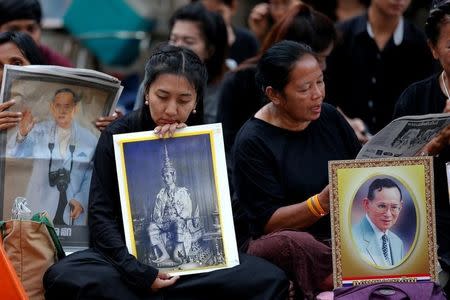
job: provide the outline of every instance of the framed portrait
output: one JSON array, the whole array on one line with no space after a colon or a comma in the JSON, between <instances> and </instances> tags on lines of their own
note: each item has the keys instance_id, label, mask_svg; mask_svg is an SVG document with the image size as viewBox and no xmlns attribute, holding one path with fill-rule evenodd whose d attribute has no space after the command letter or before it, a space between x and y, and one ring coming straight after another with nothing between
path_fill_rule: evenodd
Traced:
<instances>
[{"instance_id":1,"label":"framed portrait","mask_svg":"<svg viewBox=\"0 0 450 300\"><path fill-rule=\"evenodd\" d=\"M234 266L239 264L226 168L221 124L211 124L190 127L177 131L173 138L159 138L152 131L114 135L115 157L116 161L126 242L129 251L142 262L155 267L173 275L182 275L206 272Z\"/></svg>"},{"instance_id":2,"label":"framed portrait","mask_svg":"<svg viewBox=\"0 0 450 300\"><path fill-rule=\"evenodd\" d=\"M92 159L100 132L95 126L95 121L98 117L108 115L113 109L120 94L121 86L117 79L114 83L108 75L100 76L98 72L86 70L45 66L32 66L28 67L6 66L2 84L1 103L15 98L15 104L8 110L22 113L22 119L16 126L0 133L1 154L0 169L2 181L0 185L0 219L6 219L30 216L38 212L47 211L49 218L53 223L65 251L70 253L88 247L89 237L87 223L88 195L92 170Z\"/></svg>"},{"instance_id":3,"label":"framed portrait","mask_svg":"<svg viewBox=\"0 0 450 300\"><path fill-rule=\"evenodd\" d=\"M415 157L410 158L334 161L329 162L330 189L331 203L330 207L333 251L333 271L335 287L382 282L409 282L437 280L437 263L434 208L433 175L432 157Z\"/></svg>"}]
</instances>

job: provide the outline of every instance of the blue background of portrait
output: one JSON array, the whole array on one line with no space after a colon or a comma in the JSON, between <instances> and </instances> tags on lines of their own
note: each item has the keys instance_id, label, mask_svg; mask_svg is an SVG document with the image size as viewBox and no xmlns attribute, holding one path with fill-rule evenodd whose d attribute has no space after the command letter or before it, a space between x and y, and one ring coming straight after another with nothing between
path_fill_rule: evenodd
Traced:
<instances>
[{"instance_id":1,"label":"blue background of portrait","mask_svg":"<svg viewBox=\"0 0 450 300\"><path fill-rule=\"evenodd\" d=\"M211 213L217 210L217 196L214 176L210 137L209 133L200 135L124 143L123 148L131 212L134 220L133 225L139 258L142 253L138 250L149 251L149 240L147 232L148 223L151 217L157 194L164 185L161 172L164 162L164 151L166 145L172 165L176 171L176 186L187 188L193 203L193 210L199 205L199 212L206 230L213 228L214 219Z\"/></svg>"}]
</instances>

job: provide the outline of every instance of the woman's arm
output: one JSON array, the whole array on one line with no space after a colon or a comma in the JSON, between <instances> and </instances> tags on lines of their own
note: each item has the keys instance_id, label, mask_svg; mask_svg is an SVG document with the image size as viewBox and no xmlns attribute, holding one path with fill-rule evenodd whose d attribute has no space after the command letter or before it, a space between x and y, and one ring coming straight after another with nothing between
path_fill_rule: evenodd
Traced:
<instances>
[{"instance_id":1,"label":"woman's arm","mask_svg":"<svg viewBox=\"0 0 450 300\"><path fill-rule=\"evenodd\" d=\"M318 199L320 207L312 200L305 201L295 204L281 207L275 211L264 228L265 234L288 228L302 230L307 228L313 224L323 216L329 213L329 186L327 185L318 195ZM318 210L322 208L322 212ZM312 208L308 205L313 205ZM313 203L308 204L309 201Z\"/></svg>"}]
</instances>

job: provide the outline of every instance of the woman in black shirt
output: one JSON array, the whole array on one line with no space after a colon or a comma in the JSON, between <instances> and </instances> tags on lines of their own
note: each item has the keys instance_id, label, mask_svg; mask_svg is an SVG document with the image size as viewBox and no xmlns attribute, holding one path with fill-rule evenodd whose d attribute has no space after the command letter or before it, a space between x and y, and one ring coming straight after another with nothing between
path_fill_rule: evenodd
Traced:
<instances>
[{"instance_id":1,"label":"woman in black shirt","mask_svg":"<svg viewBox=\"0 0 450 300\"><path fill-rule=\"evenodd\" d=\"M233 180L238 200L245 209L250 225L251 239L248 246L248 253L263 257L282 268L294 283L298 292L302 292L307 299L313 299L317 292L332 289L332 257L329 245L330 233L328 177L328 160L354 159L359 149L360 145L352 129L336 109L323 102L325 91L322 72L314 53L308 46L291 41L283 41L269 48L259 61L256 76L259 87L265 92L265 96L270 102L264 106L249 120L243 126L237 136L233 154L234 167Z\"/></svg>"},{"instance_id":2,"label":"woman in black shirt","mask_svg":"<svg viewBox=\"0 0 450 300\"><path fill-rule=\"evenodd\" d=\"M155 50L146 65L145 90L142 108L113 123L102 132L96 149L90 193L89 216L89 226L92 249L74 253L50 268L44 278L47 299L242 299L286 299L288 285L284 273L274 266L256 257L241 256L239 266L233 268L195 275L185 276L179 279L160 272L155 268L140 262L128 252L124 239L116 169L114 157L113 134L153 130L162 137L171 135L179 128L190 122L189 117L195 114L196 103L201 102L206 82L206 68L200 60L191 50L167 45ZM208 293L215 290L214 295Z\"/></svg>"}]
</instances>

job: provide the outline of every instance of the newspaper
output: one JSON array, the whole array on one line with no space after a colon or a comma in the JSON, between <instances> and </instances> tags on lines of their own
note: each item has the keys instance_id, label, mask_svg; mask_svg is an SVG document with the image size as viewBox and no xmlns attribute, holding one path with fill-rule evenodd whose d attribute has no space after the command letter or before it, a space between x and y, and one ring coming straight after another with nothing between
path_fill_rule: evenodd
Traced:
<instances>
[{"instance_id":1,"label":"newspaper","mask_svg":"<svg viewBox=\"0 0 450 300\"><path fill-rule=\"evenodd\" d=\"M45 211L54 225L56 233L67 253L87 248L89 244L87 217L90 182L93 168L92 160L100 132L96 125L98 118L112 114L122 90L121 81L114 77L94 70L35 65L31 66L19 66L5 65L0 96L0 104L15 99L7 104L7 112L22 112L22 118L17 122L10 125L8 129L0 131L0 172L4 175L0 177L0 220L6 220L12 217L24 218Z\"/></svg>"},{"instance_id":2,"label":"newspaper","mask_svg":"<svg viewBox=\"0 0 450 300\"><path fill-rule=\"evenodd\" d=\"M401 157L409 157L417 155L423 148L430 141L443 129L450 124L450 113L441 113L439 114L432 114L413 116L405 116L394 120L372 137L362 148L356 158L362 159Z\"/></svg>"}]
</instances>

